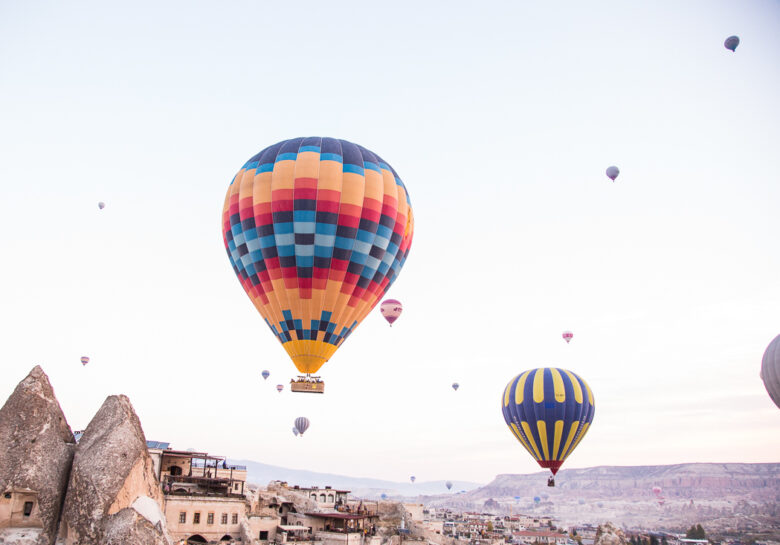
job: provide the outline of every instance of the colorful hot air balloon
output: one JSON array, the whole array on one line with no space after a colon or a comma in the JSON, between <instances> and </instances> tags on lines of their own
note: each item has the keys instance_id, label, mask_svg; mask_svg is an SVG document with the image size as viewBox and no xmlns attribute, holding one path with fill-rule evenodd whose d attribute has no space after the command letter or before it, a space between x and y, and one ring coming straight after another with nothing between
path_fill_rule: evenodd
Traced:
<instances>
[{"instance_id":1,"label":"colorful hot air balloon","mask_svg":"<svg viewBox=\"0 0 780 545\"><path fill-rule=\"evenodd\" d=\"M448 490L450 490L452 488L453 484L451 481L446 481L445 485Z\"/></svg>"},{"instance_id":2,"label":"colorful hot air balloon","mask_svg":"<svg viewBox=\"0 0 780 545\"><path fill-rule=\"evenodd\" d=\"M593 393L585 381L571 371L557 368L539 368L526 371L515 377L507 384L502 397L502 410L505 421L515 437L543 468L548 468L554 476L560 467L586 434L592 422L595 408Z\"/></svg>"},{"instance_id":3,"label":"colorful hot air balloon","mask_svg":"<svg viewBox=\"0 0 780 545\"><path fill-rule=\"evenodd\" d=\"M652 486L652 491L656 496L660 494L661 494L662 490L661 487L655 486L653 488Z\"/></svg>"},{"instance_id":4,"label":"colorful hot air balloon","mask_svg":"<svg viewBox=\"0 0 780 545\"><path fill-rule=\"evenodd\" d=\"M740 38L735 35L727 37L724 43L724 47L730 51L734 52L740 43Z\"/></svg>"},{"instance_id":5,"label":"colorful hot air balloon","mask_svg":"<svg viewBox=\"0 0 780 545\"><path fill-rule=\"evenodd\" d=\"M280 394L284 388L285 387L281 384L278 384L276 387L277 390Z\"/></svg>"},{"instance_id":6,"label":"colorful hot air balloon","mask_svg":"<svg viewBox=\"0 0 780 545\"><path fill-rule=\"evenodd\" d=\"M299 433L296 427L293 427L292 429L293 435L297 437L299 434Z\"/></svg>"},{"instance_id":7,"label":"colorful hot air balloon","mask_svg":"<svg viewBox=\"0 0 780 545\"><path fill-rule=\"evenodd\" d=\"M265 149L250 159L235 176L228 189L223 210L223 239L231 263L242 286L301 374L316 373L384 295L397 277L409 253L413 235L413 214L407 190L396 172L380 157L362 147L344 140L314 137L282 141Z\"/></svg>"},{"instance_id":8,"label":"colorful hot air balloon","mask_svg":"<svg viewBox=\"0 0 780 545\"><path fill-rule=\"evenodd\" d=\"M310 423L307 417L303 417L296 418L294 423L297 430L301 437L309 427Z\"/></svg>"},{"instance_id":9,"label":"colorful hot air balloon","mask_svg":"<svg viewBox=\"0 0 780 545\"><path fill-rule=\"evenodd\" d=\"M411 477L410 475L410 480L413 484L415 482L416 478L413 474Z\"/></svg>"},{"instance_id":10,"label":"colorful hot air balloon","mask_svg":"<svg viewBox=\"0 0 780 545\"><path fill-rule=\"evenodd\" d=\"M101 210L105 208L105 203L101 201L101 202L98 203L99 209Z\"/></svg>"},{"instance_id":11,"label":"colorful hot air balloon","mask_svg":"<svg viewBox=\"0 0 780 545\"><path fill-rule=\"evenodd\" d=\"M570 331L565 331L562 333L562 337L566 342L567 344L570 343L570 342L573 337L573 333Z\"/></svg>"},{"instance_id":12,"label":"colorful hot air balloon","mask_svg":"<svg viewBox=\"0 0 780 545\"><path fill-rule=\"evenodd\" d=\"M607 177L611 179L614 183L615 180L618 176L620 172L617 166L611 166L606 169L606 173Z\"/></svg>"},{"instance_id":13,"label":"colorful hot air balloon","mask_svg":"<svg viewBox=\"0 0 780 545\"><path fill-rule=\"evenodd\" d=\"M394 299L387 299L380 304L380 311L382 315L388 322L391 326L400 316L403 310L401 302Z\"/></svg>"},{"instance_id":14,"label":"colorful hot air balloon","mask_svg":"<svg viewBox=\"0 0 780 545\"><path fill-rule=\"evenodd\" d=\"M459 383L455 382L452 385L453 390L457 391L459 388Z\"/></svg>"},{"instance_id":15,"label":"colorful hot air balloon","mask_svg":"<svg viewBox=\"0 0 780 545\"><path fill-rule=\"evenodd\" d=\"M265 380L270 376L270 372L267 370L263 370L261 373L261 375L264 379Z\"/></svg>"},{"instance_id":16,"label":"colorful hot air balloon","mask_svg":"<svg viewBox=\"0 0 780 545\"><path fill-rule=\"evenodd\" d=\"M89 363L90 359L90 358L86 356L82 356L80 359L81 362L83 366L87 365Z\"/></svg>"},{"instance_id":17,"label":"colorful hot air balloon","mask_svg":"<svg viewBox=\"0 0 780 545\"><path fill-rule=\"evenodd\" d=\"M770 397L777 407L780 408L780 334L769 344L763 356L760 376Z\"/></svg>"}]
</instances>

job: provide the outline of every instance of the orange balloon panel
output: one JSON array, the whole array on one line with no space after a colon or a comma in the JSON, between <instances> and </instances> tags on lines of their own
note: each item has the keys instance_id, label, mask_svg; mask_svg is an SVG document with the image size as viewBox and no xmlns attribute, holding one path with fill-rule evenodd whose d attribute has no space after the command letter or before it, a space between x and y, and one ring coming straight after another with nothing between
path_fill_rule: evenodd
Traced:
<instances>
[{"instance_id":1,"label":"orange balloon panel","mask_svg":"<svg viewBox=\"0 0 780 545\"><path fill-rule=\"evenodd\" d=\"M406 188L393 169L378 156L362 147L343 140L314 137L283 141L261 151L244 165L229 185L223 211L223 237L229 258L242 286L301 373L314 373L324 364L384 295L399 273L408 255L413 235L413 213Z\"/></svg>"}]
</instances>

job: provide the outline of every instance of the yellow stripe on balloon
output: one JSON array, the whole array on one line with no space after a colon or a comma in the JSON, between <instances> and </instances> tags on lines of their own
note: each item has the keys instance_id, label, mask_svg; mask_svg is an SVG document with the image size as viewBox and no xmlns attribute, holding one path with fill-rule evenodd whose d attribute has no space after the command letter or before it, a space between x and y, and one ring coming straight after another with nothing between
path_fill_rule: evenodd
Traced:
<instances>
[{"instance_id":1,"label":"yellow stripe on balloon","mask_svg":"<svg viewBox=\"0 0 780 545\"><path fill-rule=\"evenodd\" d=\"M521 432L513 422L510 425L512 431L518 440L529 453L537 459L539 459L535 455L528 442L525 438Z\"/></svg>"},{"instance_id":2,"label":"yellow stripe on balloon","mask_svg":"<svg viewBox=\"0 0 780 545\"><path fill-rule=\"evenodd\" d=\"M535 442L529 426L526 421L521 421L521 425L526 437L533 449L533 451L537 460L542 460L541 456Z\"/></svg>"},{"instance_id":3,"label":"yellow stripe on balloon","mask_svg":"<svg viewBox=\"0 0 780 545\"><path fill-rule=\"evenodd\" d=\"M510 395L511 391L511 387L517 377L515 377L508 383L505 389L503 402L503 406L506 407L509 405Z\"/></svg>"},{"instance_id":4,"label":"yellow stripe on balloon","mask_svg":"<svg viewBox=\"0 0 780 545\"><path fill-rule=\"evenodd\" d=\"M555 423L554 436L554 440L553 451L551 459L553 460L557 460L559 452L559 449L563 433L564 421L562 420L557 420Z\"/></svg>"},{"instance_id":5,"label":"yellow stripe on balloon","mask_svg":"<svg viewBox=\"0 0 780 545\"><path fill-rule=\"evenodd\" d=\"M556 402L565 402L565 392L564 383L562 378L558 370L554 368L550 368L551 373L553 382L554 390L554 396Z\"/></svg>"},{"instance_id":6,"label":"yellow stripe on balloon","mask_svg":"<svg viewBox=\"0 0 780 545\"><path fill-rule=\"evenodd\" d=\"M565 372L570 380L574 391L574 395L576 403L583 403L583 396L582 389L579 382L571 372L565 369Z\"/></svg>"},{"instance_id":7,"label":"yellow stripe on balloon","mask_svg":"<svg viewBox=\"0 0 780 545\"><path fill-rule=\"evenodd\" d=\"M569 432L568 437L560 454L557 461L564 461L570 450L569 447L573 440L579 427L579 421L574 421L571 425Z\"/></svg>"},{"instance_id":8,"label":"yellow stripe on balloon","mask_svg":"<svg viewBox=\"0 0 780 545\"><path fill-rule=\"evenodd\" d=\"M586 390L588 394L588 398L591 405L594 405L594 401L592 392L588 384L583 380L582 381L585 386Z\"/></svg>"},{"instance_id":9,"label":"yellow stripe on balloon","mask_svg":"<svg viewBox=\"0 0 780 545\"><path fill-rule=\"evenodd\" d=\"M549 460L549 452L547 435L546 426L546 422L540 419L537 423L537 427L544 456L544 460Z\"/></svg>"},{"instance_id":10,"label":"yellow stripe on balloon","mask_svg":"<svg viewBox=\"0 0 780 545\"><path fill-rule=\"evenodd\" d=\"M586 422L583 427L581 432L579 436L575 442L572 446L571 450L573 451L579 444L586 434L589 428L590 424L589 422Z\"/></svg>"},{"instance_id":11,"label":"yellow stripe on balloon","mask_svg":"<svg viewBox=\"0 0 780 545\"><path fill-rule=\"evenodd\" d=\"M535 403L540 403L544 401L544 368L534 370L535 375L533 385L533 399Z\"/></svg>"},{"instance_id":12,"label":"yellow stripe on balloon","mask_svg":"<svg viewBox=\"0 0 780 545\"><path fill-rule=\"evenodd\" d=\"M515 404L520 405L523 403L524 397L524 386L528 375L531 371L530 370L523 373L518 380L514 390L515 394Z\"/></svg>"}]
</instances>

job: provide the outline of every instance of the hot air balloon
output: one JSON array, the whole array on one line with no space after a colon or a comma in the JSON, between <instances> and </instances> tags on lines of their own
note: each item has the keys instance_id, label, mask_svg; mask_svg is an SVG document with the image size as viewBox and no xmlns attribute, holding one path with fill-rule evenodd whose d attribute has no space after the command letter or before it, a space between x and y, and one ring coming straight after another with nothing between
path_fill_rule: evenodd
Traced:
<instances>
[{"instance_id":1,"label":"hot air balloon","mask_svg":"<svg viewBox=\"0 0 780 545\"><path fill-rule=\"evenodd\" d=\"M263 370L261 373L261 374L265 381L270 375L270 372L267 370Z\"/></svg>"},{"instance_id":2,"label":"hot air balloon","mask_svg":"<svg viewBox=\"0 0 780 545\"><path fill-rule=\"evenodd\" d=\"M578 500L578 504L580 505L584 505L585 504L585 500L581 498Z\"/></svg>"},{"instance_id":3,"label":"hot air balloon","mask_svg":"<svg viewBox=\"0 0 780 545\"><path fill-rule=\"evenodd\" d=\"M277 384L276 388L279 393L281 393L284 388L285 387L281 384Z\"/></svg>"},{"instance_id":4,"label":"hot air balloon","mask_svg":"<svg viewBox=\"0 0 780 545\"><path fill-rule=\"evenodd\" d=\"M740 43L740 38L735 35L727 37L724 43L724 47L730 51L734 52Z\"/></svg>"},{"instance_id":5,"label":"hot air balloon","mask_svg":"<svg viewBox=\"0 0 780 545\"><path fill-rule=\"evenodd\" d=\"M780 335L778 335L769 344L763 356L760 376L770 397L777 407L780 408Z\"/></svg>"},{"instance_id":6,"label":"hot air balloon","mask_svg":"<svg viewBox=\"0 0 780 545\"><path fill-rule=\"evenodd\" d=\"M382 315L391 326L400 316L403 310L401 302L394 299L387 299L380 304L380 311Z\"/></svg>"},{"instance_id":7,"label":"hot air balloon","mask_svg":"<svg viewBox=\"0 0 780 545\"><path fill-rule=\"evenodd\" d=\"M502 397L502 410L505 421L514 436L542 467L550 470L554 476L565 460L580 442L587 432L593 419L595 409L593 393L585 381L571 371L557 368L538 368L526 371L516 376L507 384ZM555 486L552 475L547 485Z\"/></svg>"},{"instance_id":8,"label":"hot air balloon","mask_svg":"<svg viewBox=\"0 0 780 545\"><path fill-rule=\"evenodd\" d=\"M459 383L455 382L452 385L452 387L456 392L459 388Z\"/></svg>"},{"instance_id":9,"label":"hot air balloon","mask_svg":"<svg viewBox=\"0 0 780 545\"><path fill-rule=\"evenodd\" d=\"M603 502L598 502L597 505L597 507L602 508L603 508L603 504L604 506Z\"/></svg>"},{"instance_id":10,"label":"hot air balloon","mask_svg":"<svg viewBox=\"0 0 780 545\"><path fill-rule=\"evenodd\" d=\"M573 333L570 331L566 331L562 333L562 337L566 342L567 344L570 343L570 342L573 337Z\"/></svg>"},{"instance_id":11,"label":"hot air balloon","mask_svg":"<svg viewBox=\"0 0 780 545\"><path fill-rule=\"evenodd\" d=\"M539 504L541 502L541 498L539 496L535 496L533 499L533 500L535 504Z\"/></svg>"},{"instance_id":12,"label":"hot air balloon","mask_svg":"<svg viewBox=\"0 0 780 545\"><path fill-rule=\"evenodd\" d=\"M87 365L89 363L90 359L90 358L86 356L82 356L80 359L81 362L83 366Z\"/></svg>"},{"instance_id":13,"label":"hot air balloon","mask_svg":"<svg viewBox=\"0 0 780 545\"><path fill-rule=\"evenodd\" d=\"M101 202L98 203L99 209L101 210L105 208L105 203L101 201Z\"/></svg>"},{"instance_id":14,"label":"hot air balloon","mask_svg":"<svg viewBox=\"0 0 780 545\"><path fill-rule=\"evenodd\" d=\"M416 478L413 474L411 477L410 475L410 480L413 484L415 482Z\"/></svg>"},{"instance_id":15,"label":"hot air balloon","mask_svg":"<svg viewBox=\"0 0 780 545\"><path fill-rule=\"evenodd\" d=\"M652 491L656 496L660 494L661 494L662 490L661 487L655 486L653 488L652 486Z\"/></svg>"},{"instance_id":16,"label":"hot air balloon","mask_svg":"<svg viewBox=\"0 0 780 545\"><path fill-rule=\"evenodd\" d=\"M388 497L389 496L385 493L382 493L381 496L380 496L382 500L386 500Z\"/></svg>"},{"instance_id":17,"label":"hot air balloon","mask_svg":"<svg viewBox=\"0 0 780 545\"><path fill-rule=\"evenodd\" d=\"M606 173L607 177L611 179L614 183L615 180L618 176L620 172L617 166L611 166L606 169Z\"/></svg>"},{"instance_id":18,"label":"hot air balloon","mask_svg":"<svg viewBox=\"0 0 780 545\"><path fill-rule=\"evenodd\" d=\"M450 481L446 481L445 485L448 490L451 490L453 483Z\"/></svg>"},{"instance_id":19,"label":"hot air balloon","mask_svg":"<svg viewBox=\"0 0 780 545\"><path fill-rule=\"evenodd\" d=\"M309 427L310 423L307 417L299 417L295 419L295 429L297 429L300 436L302 436Z\"/></svg>"},{"instance_id":20,"label":"hot air balloon","mask_svg":"<svg viewBox=\"0 0 780 545\"><path fill-rule=\"evenodd\" d=\"M265 149L247 161L230 183L223 208L222 223L223 240L231 263L242 286L270 329L280 342L300 373L307 376L318 371L379 301L396 279L409 253L413 235L413 214L407 190L396 172L381 158L367 149L344 140L314 137L282 141ZM322 381L301 380L292 384L291 390L320 393L325 390Z\"/></svg>"},{"instance_id":21,"label":"hot air balloon","mask_svg":"<svg viewBox=\"0 0 780 545\"><path fill-rule=\"evenodd\" d=\"M292 430L293 434L297 437L299 434L299 433L296 427L293 427Z\"/></svg>"},{"instance_id":22,"label":"hot air balloon","mask_svg":"<svg viewBox=\"0 0 780 545\"><path fill-rule=\"evenodd\" d=\"M519 496L514 496L514 500L518 502L520 501L521 497Z\"/></svg>"}]
</instances>

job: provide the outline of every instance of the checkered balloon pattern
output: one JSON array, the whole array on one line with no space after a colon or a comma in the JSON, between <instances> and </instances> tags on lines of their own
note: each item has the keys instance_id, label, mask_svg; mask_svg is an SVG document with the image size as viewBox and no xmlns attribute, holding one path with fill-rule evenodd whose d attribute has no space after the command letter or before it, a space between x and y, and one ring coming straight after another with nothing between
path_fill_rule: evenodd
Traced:
<instances>
[{"instance_id":1,"label":"checkered balloon pattern","mask_svg":"<svg viewBox=\"0 0 780 545\"><path fill-rule=\"evenodd\" d=\"M329 138L307 137L283 141L265 149L250 159L235 176L228 189L222 215L223 238L231 264L242 286L269 327L281 343L301 373L314 373L324 364L384 295L397 277L408 255L413 235L413 213L406 188L392 167L371 151L347 141Z\"/></svg>"}]
</instances>

